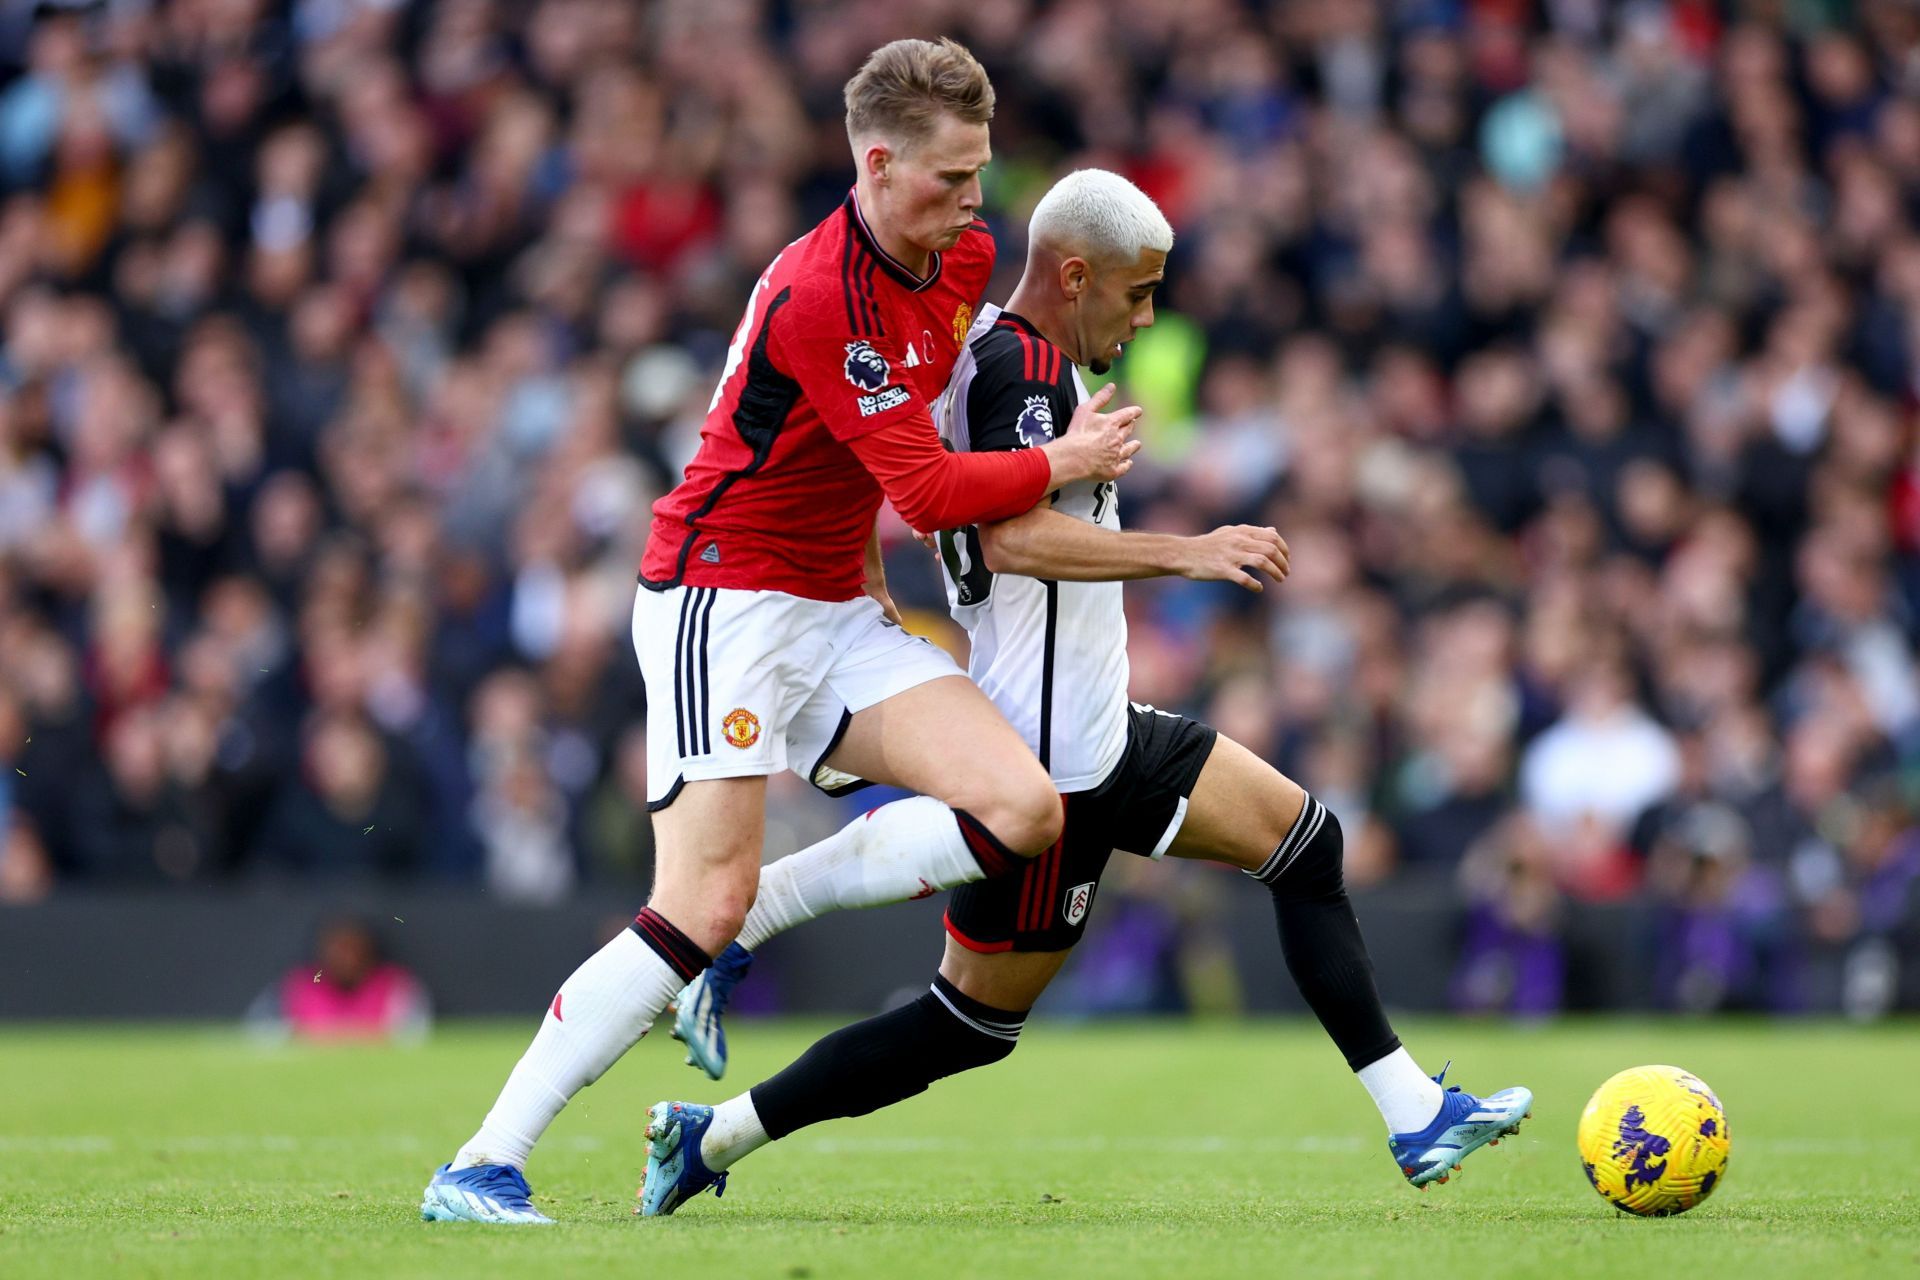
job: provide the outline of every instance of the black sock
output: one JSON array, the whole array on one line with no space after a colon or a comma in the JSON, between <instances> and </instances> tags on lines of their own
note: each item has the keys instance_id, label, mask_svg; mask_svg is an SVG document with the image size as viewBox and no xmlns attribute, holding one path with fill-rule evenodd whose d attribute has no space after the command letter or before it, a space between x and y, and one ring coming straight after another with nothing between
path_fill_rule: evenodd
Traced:
<instances>
[{"instance_id":1,"label":"black sock","mask_svg":"<svg viewBox=\"0 0 1920 1280\"><path fill-rule=\"evenodd\" d=\"M1342 878L1343 838L1338 818L1308 794L1298 820L1265 865L1249 873L1272 890L1284 961L1299 990L1355 1072L1401 1047L1389 1023L1376 988L1371 962Z\"/></svg>"},{"instance_id":2,"label":"black sock","mask_svg":"<svg viewBox=\"0 0 1920 1280\"><path fill-rule=\"evenodd\" d=\"M768 1135L777 1140L800 1128L828 1119L867 1114L925 1091L934 1080L999 1061L1012 1052L1027 1013L998 1010L969 999L944 978L936 977L932 990L908 1005L841 1029L819 1040L789 1067L750 1090L753 1106Z\"/></svg>"}]
</instances>

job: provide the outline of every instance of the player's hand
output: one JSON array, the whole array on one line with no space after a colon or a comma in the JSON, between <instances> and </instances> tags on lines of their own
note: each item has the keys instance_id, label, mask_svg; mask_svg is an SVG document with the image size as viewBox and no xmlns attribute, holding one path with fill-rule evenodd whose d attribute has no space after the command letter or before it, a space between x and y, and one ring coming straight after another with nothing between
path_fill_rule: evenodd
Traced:
<instances>
[{"instance_id":1,"label":"player's hand","mask_svg":"<svg viewBox=\"0 0 1920 1280\"><path fill-rule=\"evenodd\" d=\"M1189 556L1180 576L1195 580L1229 581L1256 593L1264 588L1255 573L1265 574L1277 582L1284 581L1290 569L1289 552L1285 540L1271 527L1237 525L1224 527L1187 539Z\"/></svg>"},{"instance_id":2,"label":"player's hand","mask_svg":"<svg viewBox=\"0 0 1920 1280\"><path fill-rule=\"evenodd\" d=\"M937 540L937 535L932 533L924 533L917 530L910 530L914 539L928 551L938 553Z\"/></svg>"},{"instance_id":3,"label":"player's hand","mask_svg":"<svg viewBox=\"0 0 1920 1280\"><path fill-rule=\"evenodd\" d=\"M1044 447L1052 468L1051 488L1086 480L1105 482L1118 479L1129 470L1142 443L1130 437L1144 410L1132 405L1107 414L1101 411L1114 398L1115 386L1109 382L1076 408L1065 433Z\"/></svg>"}]
</instances>

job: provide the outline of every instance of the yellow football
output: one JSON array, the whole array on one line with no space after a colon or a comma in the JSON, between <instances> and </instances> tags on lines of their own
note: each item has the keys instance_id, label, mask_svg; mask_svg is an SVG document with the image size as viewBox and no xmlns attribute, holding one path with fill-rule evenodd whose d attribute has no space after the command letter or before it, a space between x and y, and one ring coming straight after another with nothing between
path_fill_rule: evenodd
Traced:
<instances>
[{"instance_id":1,"label":"yellow football","mask_svg":"<svg viewBox=\"0 0 1920 1280\"><path fill-rule=\"evenodd\" d=\"M1600 1195L1617 1208L1641 1216L1666 1216L1682 1213L1706 1199L1724 1175L1730 1151L1727 1118L1719 1099L1701 1079L1674 1066L1652 1065L1623 1070L1603 1083L1589 1101L1578 1123L1578 1144L1586 1177Z\"/></svg>"}]
</instances>

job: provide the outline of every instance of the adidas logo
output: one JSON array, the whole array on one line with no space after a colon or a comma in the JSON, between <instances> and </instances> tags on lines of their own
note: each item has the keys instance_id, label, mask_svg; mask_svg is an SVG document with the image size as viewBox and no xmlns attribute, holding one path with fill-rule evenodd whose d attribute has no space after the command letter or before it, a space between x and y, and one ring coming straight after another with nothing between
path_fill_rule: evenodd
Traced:
<instances>
[{"instance_id":1,"label":"adidas logo","mask_svg":"<svg viewBox=\"0 0 1920 1280\"><path fill-rule=\"evenodd\" d=\"M720 554L716 543L709 543L707 547L702 551L699 558L704 562L717 565L720 561Z\"/></svg>"}]
</instances>

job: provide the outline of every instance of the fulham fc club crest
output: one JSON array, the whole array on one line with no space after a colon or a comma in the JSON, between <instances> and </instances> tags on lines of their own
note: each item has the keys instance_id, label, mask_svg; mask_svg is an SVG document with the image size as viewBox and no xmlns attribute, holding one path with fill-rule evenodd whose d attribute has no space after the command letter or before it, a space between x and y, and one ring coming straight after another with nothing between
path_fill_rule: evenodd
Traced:
<instances>
[{"instance_id":1,"label":"fulham fc club crest","mask_svg":"<svg viewBox=\"0 0 1920 1280\"><path fill-rule=\"evenodd\" d=\"M1066 894L1063 907L1063 915L1068 926L1078 925L1086 916L1095 887L1094 881L1071 887Z\"/></svg>"}]
</instances>

